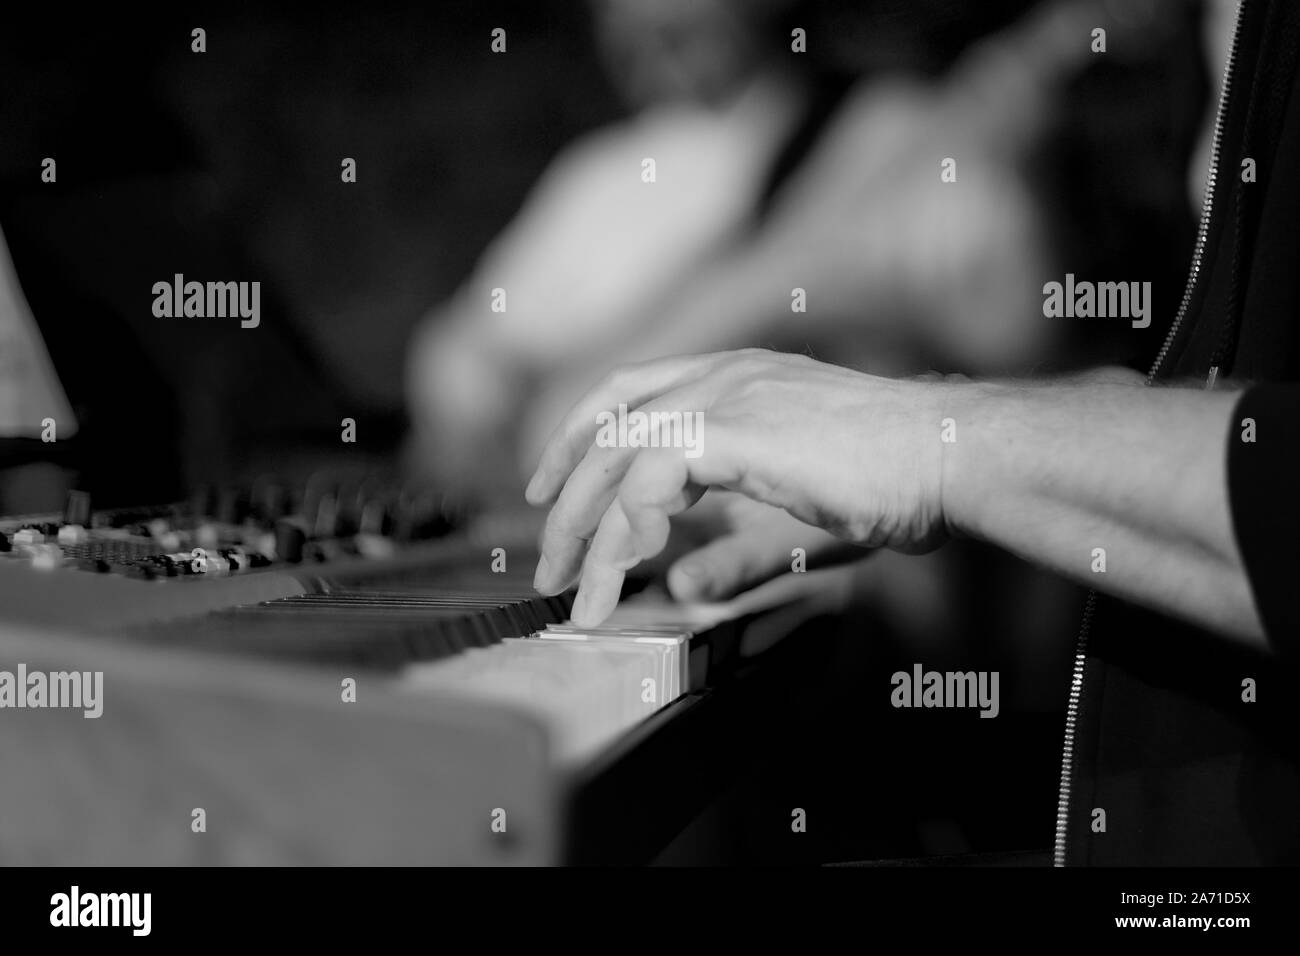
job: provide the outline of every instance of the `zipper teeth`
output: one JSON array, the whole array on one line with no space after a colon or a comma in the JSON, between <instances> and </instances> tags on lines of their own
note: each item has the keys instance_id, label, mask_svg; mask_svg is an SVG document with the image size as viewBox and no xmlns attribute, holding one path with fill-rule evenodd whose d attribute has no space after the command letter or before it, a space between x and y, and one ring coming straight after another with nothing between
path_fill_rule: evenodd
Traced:
<instances>
[{"instance_id":1,"label":"zipper teeth","mask_svg":"<svg viewBox=\"0 0 1300 956\"><path fill-rule=\"evenodd\" d=\"M1234 73L1245 0L1238 0L1235 12L1234 25L1215 116L1209 164L1195 243L1188 277L1176 315L1146 377L1145 384L1150 386L1161 371L1190 306L1190 302L1200 277L1218 176L1226 107ZM1075 749L1079 710L1084 683L1088 637L1097 599L1097 591L1089 590L1078 636L1066 715L1053 859L1054 866L1063 867L1066 863L1067 832L1075 762Z\"/></svg>"},{"instance_id":2,"label":"zipper teeth","mask_svg":"<svg viewBox=\"0 0 1300 956\"><path fill-rule=\"evenodd\" d=\"M1073 759L1079 706L1082 694L1088 635L1096 604L1097 592L1091 589L1087 597L1076 645L1076 653L1067 708L1060 786L1058 793L1058 808L1054 852L1054 866L1065 866L1067 825L1073 774Z\"/></svg>"},{"instance_id":3,"label":"zipper teeth","mask_svg":"<svg viewBox=\"0 0 1300 956\"><path fill-rule=\"evenodd\" d=\"M1146 384L1151 385L1161 370L1189 308L1192 295L1198 283L1208 234L1209 223L1217 184L1226 106L1233 78L1238 47L1240 27L1245 0L1238 0L1231 42L1223 72L1220 94L1215 117L1209 164L1197 233L1189 273L1175 318L1147 375Z\"/></svg>"}]
</instances>

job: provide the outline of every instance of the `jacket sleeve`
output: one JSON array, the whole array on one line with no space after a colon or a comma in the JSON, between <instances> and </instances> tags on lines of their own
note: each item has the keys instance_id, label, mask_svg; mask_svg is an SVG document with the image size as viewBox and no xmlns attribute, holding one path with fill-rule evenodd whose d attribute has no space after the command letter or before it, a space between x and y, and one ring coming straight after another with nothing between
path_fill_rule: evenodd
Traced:
<instances>
[{"instance_id":1,"label":"jacket sleeve","mask_svg":"<svg viewBox=\"0 0 1300 956\"><path fill-rule=\"evenodd\" d=\"M1266 636L1278 655L1295 654L1300 637L1300 384L1262 384L1248 389L1239 400L1227 440L1228 492L1235 536Z\"/></svg>"}]
</instances>

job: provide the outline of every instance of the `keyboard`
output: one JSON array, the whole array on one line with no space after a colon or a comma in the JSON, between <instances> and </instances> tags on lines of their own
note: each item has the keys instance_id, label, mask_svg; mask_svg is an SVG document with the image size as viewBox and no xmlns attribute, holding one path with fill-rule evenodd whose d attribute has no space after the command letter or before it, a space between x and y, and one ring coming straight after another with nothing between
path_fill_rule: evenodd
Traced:
<instances>
[{"instance_id":1,"label":"keyboard","mask_svg":"<svg viewBox=\"0 0 1300 956\"><path fill-rule=\"evenodd\" d=\"M747 708L770 712L773 698L742 691L753 663L827 600L825 582L789 582L726 605L681 607L652 589L630 594L606 626L582 630L567 620L572 596L540 597L530 587L536 528L521 520L459 526L444 514L431 535L394 534L392 523L322 535L298 514L299 538L268 520L220 521L184 505L99 514L71 501L65 514L0 519L0 673L102 674L102 714L88 719L77 707L6 707L0 713L6 772L0 776L0 860L39 864L536 864L562 862L644 862L699 810L727 762L721 755L697 773L697 798L684 800L680 767L688 754L736 747L727 737Z\"/></svg>"}]
</instances>

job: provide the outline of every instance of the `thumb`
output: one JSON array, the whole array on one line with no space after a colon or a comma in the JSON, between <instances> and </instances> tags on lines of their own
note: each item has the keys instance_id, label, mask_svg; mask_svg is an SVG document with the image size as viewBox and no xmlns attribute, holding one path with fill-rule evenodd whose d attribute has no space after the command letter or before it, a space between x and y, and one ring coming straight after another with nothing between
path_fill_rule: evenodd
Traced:
<instances>
[{"instance_id":1,"label":"thumb","mask_svg":"<svg viewBox=\"0 0 1300 956\"><path fill-rule=\"evenodd\" d=\"M790 549L781 547L771 537L753 534L730 534L718 538L674 562L667 575L667 584L672 597L679 601L709 601L726 599L791 569Z\"/></svg>"}]
</instances>

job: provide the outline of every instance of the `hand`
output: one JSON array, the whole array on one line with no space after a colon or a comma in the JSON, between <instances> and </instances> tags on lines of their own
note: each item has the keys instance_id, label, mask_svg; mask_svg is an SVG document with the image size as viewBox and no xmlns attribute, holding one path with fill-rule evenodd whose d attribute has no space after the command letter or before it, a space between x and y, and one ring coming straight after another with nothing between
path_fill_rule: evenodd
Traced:
<instances>
[{"instance_id":1,"label":"hand","mask_svg":"<svg viewBox=\"0 0 1300 956\"><path fill-rule=\"evenodd\" d=\"M657 360L616 370L574 407L549 440L526 494L532 505L551 503L534 586L544 593L557 593L581 578L573 621L587 627L604 619L615 607L626 571L665 548L670 518L694 504L709 487L731 489L854 544L918 553L936 547L946 535L940 484L942 402L948 386L877 378L794 355L755 350ZM702 415L698 447L605 447L597 440L601 413L612 413L622 405L634 411ZM688 435L663 426L657 434L661 446Z\"/></svg>"}]
</instances>

